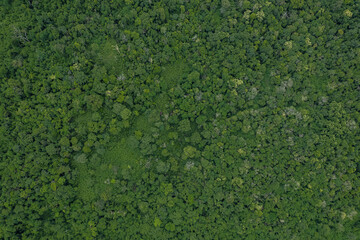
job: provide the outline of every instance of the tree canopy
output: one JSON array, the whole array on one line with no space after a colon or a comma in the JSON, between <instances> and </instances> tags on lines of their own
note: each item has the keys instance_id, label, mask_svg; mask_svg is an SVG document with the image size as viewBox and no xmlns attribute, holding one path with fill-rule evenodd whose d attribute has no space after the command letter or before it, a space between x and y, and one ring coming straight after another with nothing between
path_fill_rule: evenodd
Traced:
<instances>
[{"instance_id":1,"label":"tree canopy","mask_svg":"<svg viewBox=\"0 0 360 240\"><path fill-rule=\"evenodd\" d=\"M0 2L0 153L0 239L357 239L360 235L360 65L360 2L356 0L311 1L305 0L220 0L151 0L75 1L5 0Z\"/></svg>"}]
</instances>

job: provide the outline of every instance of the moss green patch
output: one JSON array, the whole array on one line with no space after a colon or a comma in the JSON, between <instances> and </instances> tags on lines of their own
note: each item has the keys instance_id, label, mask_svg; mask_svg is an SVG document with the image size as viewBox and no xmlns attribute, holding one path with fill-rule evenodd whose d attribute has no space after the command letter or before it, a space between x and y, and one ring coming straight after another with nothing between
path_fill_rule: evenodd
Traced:
<instances>
[{"instance_id":1,"label":"moss green patch","mask_svg":"<svg viewBox=\"0 0 360 240\"><path fill-rule=\"evenodd\" d=\"M124 63L120 60L122 59L119 54L118 49L119 47L115 40L109 40L104 44L100 45L99 47L94 49L100 51L100 53L98 56L98 60L107 70L110 74L120 74L124 69Z\"/></svg>"},{"instance_id":2,"label":"moss green patch","mask_svg":"<svg viewBox=\"0 0 360 240\"><path fill-rule=\"evenodd\" d=\"M141 166L140 162L141 156L138 148L137 147L138 142L134 136L127 137L125 136L119 141L112 144L104 155L105 156L97 156L90 159L83 163L75 163L79 175L78 190L79 197L84 201L93 201L97 199L108 200L111 196L114 189L119 183L119 179L123 178L127 179L130 175L130 172L136 172L137 174L141 172L140 167Z\"/></svg>"},{"instance_id":3,"label":"moss green patch","mask_svg":"<svg viewBox=\"0 0 360 240\"><path fill-rule=\"evenodd\" d=\"M137 164L139 163L140 154L138 149L134 146L136 144L132 143L132 139L126 138L128 139L122 138L119 142L115 143L112 148L110 148L108 152L105 154L104 159L105 163L110 164L112 164L121 167L119 168L129 167L133 167Z\"/></svg>"},{"instance_id":4,"label":"moss green patch","mask_svg":"<svg viewBox=\"0 0 360 240\"><path fill-rule=\"evenodd\" d=\"M148 121L148 117L145 115L141 115L143 116L140 116L135 120L134 129L138 131L141 131L142 133L146 133L150 132L150 130L152 126L151 122Z\"/></svg>"},{"instance_id":5,"label":"moss green patch","mask_svg":"<svg viewBox=\"0 0 360 240\"><path fill-rule=\"evenodd\" d=\"M173 64L165 67L164 66L161 76L161 86L166 90L176 86L177 84L181 82L183 73L185 73L189 68L185 62L181 61L178 61Z\"/></svg>"},{"instance_id":6,"label":"moss green patch","mask_svg":"<svg viewBox=\"0 0 360 240\"><path fill-rule=\"evenodd\" d=\"M86 113L79 116L75 119L75 121L78 125L82 125L85 124L85 126L90 119L91 121L92 116L92 112L86 112Z\"/></svg>"},{"instance_id":7,"label":"moss green patch","mask_svg":"<svg viewBox=\"0 0 360 240\"><path fill-rule=\"evenodd\" d=\"M82 176L87 172L83 172L83 173L79 175L82 177L79 177L79 186L78 184L79 190L79 195L82 200L87 201L93 201L96 197L97 194L96 193L94 190L94 183L93 179L89 176Z\"/></svg>"},{"instance_id":8,"label":"moss green patch","mask_svg":"<svg viewBox=\"0 0 360 240\"><path fill-rule=\"evenodd\" d=\"M74 164L76 166L78 177L78 193L80 198L84 201L93 201L96 197L96 191L94 191L94 180L91 175L90 172L89 168L86 163L80 163L75 161Z\"/></svg>"},{"instance_id":9,"label":"moss green patch","mask_svg":"<svg viewBox=\"0 0 360 240\"><path fill-rule=\"evenodd\" d=\"M167 94L164 93L159 95L155 98L155 105L156 109L160 110L161 111L165 111L165 110L167 107L169 103L169 99L170 100Z\"/></svg>"},{"instance_id":10,"label":"moss green patch","mask_svg":"<svg viewBox=\"0 0 360 240\"><path fill-rule=\"evenodd\" d=\"M97 156L91 155L87 156L86 161L74 161L79 174L78 191L79 196L83 201L92 202L101 199L105 201L111 198L113 192L116 192L120 179L126 179L135 174L140 176L143 172L142 162L142 155L139 146L139 138L145 134L151 134L155 127L155 123L160 122L160 112L166 109L170 98L165 93L157 96L154 101L154 109L147 111L134 119L131 127L124 130L116 136L112 136L111 142L108 146L104 155L94 154ZM83 125L92 118L92 113L88 113L78 117L76 121L78 125ZM164 142L168 134L165 130L160 137ZM169 146L170 153L176 151L176 145L174 141L174 146ZM111 111L107 114L111 117Z\"/></svg>"}]
</instances>

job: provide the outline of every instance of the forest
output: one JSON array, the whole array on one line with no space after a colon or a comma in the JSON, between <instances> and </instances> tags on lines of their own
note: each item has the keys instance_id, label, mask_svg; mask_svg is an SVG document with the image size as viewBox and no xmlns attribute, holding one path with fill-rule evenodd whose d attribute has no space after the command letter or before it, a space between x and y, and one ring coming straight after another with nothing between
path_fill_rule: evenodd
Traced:
<instances>
[{"instance_id":1,"label":"forest","mask_svg":"<svg viewBox=\"0 0 360 240\"><path fill-rule=\"evenodd\" d=\"M192 240L257 239L316 239L355 240L360 237L360 0L46 0L1 0L0 8L0 239L100 239L149 240L187 239Z\"/></svg>"}]
</instances>

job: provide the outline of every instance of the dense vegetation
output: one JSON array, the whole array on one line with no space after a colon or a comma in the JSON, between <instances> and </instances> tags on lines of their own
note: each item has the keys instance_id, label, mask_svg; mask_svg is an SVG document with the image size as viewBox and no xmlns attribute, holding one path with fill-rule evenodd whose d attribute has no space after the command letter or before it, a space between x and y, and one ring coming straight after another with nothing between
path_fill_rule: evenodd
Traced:
<instances>
[{"instance_id":1,"label":"dense vegetation","mask_svg":"<svg viewBox=\"0 0 360 240\"><path fill-rule=\"evenodd\" d=\"M360 2L356 0L254 0L151 0L75 1L3 0L0 6L0 149L1 153L0 172L0 239L360 239L360 129Z\"/></svg>"}]
</instances>

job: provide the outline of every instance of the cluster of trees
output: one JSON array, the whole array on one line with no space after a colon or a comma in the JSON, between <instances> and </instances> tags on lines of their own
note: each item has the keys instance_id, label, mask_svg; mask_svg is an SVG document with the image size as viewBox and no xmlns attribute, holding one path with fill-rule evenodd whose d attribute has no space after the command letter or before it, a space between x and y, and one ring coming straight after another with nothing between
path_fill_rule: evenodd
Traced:
<instances>
[{"instance_id":1,"label":"cluster of trees","mask_svg":"<svg viewBox=\"0 0 360 240\"><path fill-rule=\"evenodd\" d=\"M355 239L359 235L360 207L360 79L359 2L355 0L315 1L296 0L286 1L207 0L203 1L172 0L154 1L121 0L109 1L35 1L16 0L1 2L0 95L0 238L43 239L52 238L115 239Z\"/></svg>"}]
</instances>

